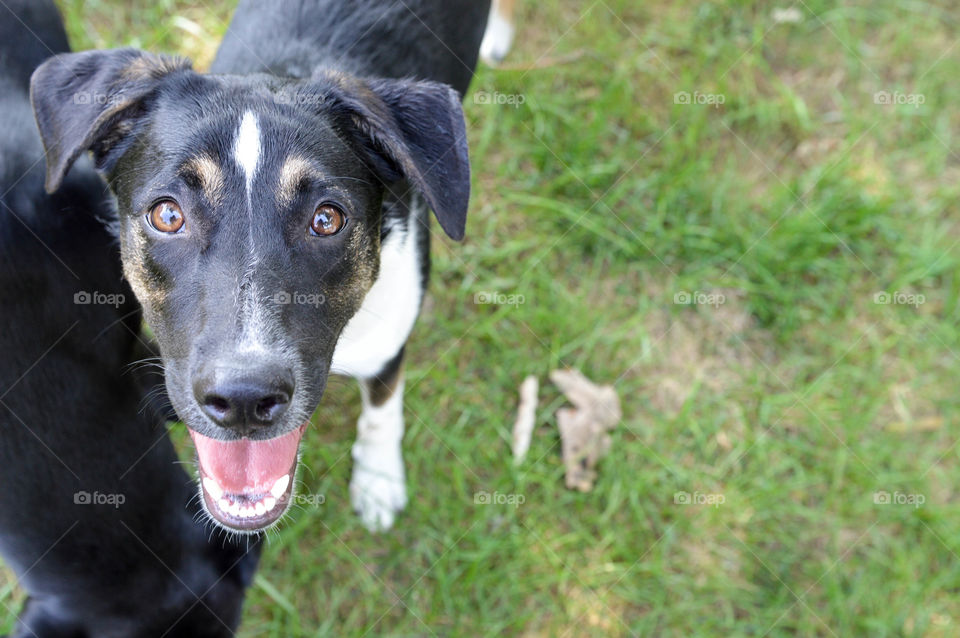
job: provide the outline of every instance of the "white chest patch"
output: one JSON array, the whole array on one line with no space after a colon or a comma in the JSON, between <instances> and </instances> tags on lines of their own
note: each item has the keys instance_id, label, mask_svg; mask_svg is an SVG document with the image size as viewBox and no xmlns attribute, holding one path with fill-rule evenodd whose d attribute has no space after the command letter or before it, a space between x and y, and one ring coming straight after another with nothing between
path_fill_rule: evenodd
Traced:
<instances>
[{"instance_id":1,"label":"white chest patch","mask_svg":"<svg viewBox=\"0 0 960 638\"><path fill-rule=\"evenodd\" d=\"M252 183L259 163L261 152L260 132L256 116L248 110L241 119L233 150L234 159L245 174L247 193L251 193Z\"/></svg>"},{"instance_id":2,"label":"white chest patch","mask_svg":"<svg viewBox=\"0 0 960 638\"><path fill-rule=\"evenodd\" d=\"M381 260L378 278L364 299L360 309L350 320L339 338L332 361L332 372L362 378L372 378L394 357L407 340L418 315L423 292L418 252L418 233L422 232L416 214L411 210L411 217L406 229L396 228L392 230L381 247Z\"/></svg>"}]
</instances>

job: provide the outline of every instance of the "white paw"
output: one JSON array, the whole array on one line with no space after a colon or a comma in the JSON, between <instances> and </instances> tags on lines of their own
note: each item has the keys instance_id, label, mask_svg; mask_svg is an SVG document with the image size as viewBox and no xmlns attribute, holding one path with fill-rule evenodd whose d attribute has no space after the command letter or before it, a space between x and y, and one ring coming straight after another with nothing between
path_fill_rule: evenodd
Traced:
<instances>
[{"instance_id":1,"label":"white paw","mask_svg":"<svg viewBox=\"0 0 960 638\"><path fill-rule=\"evenodd\" d=\"M501 62L510 50L514 35L514 26L496 12L491 12L480 48L480 56L487 64L494 66Z\"/></svg>"},{"instance_id":2,"label":"white paw","mask_svg":"<svg viewBox=\"0 0 960 638\"><path fill-rule=\"evenodd\" d=\"M406 487L402 459L398 447L391 450L378 450L356 443L353 449L355 463L350 484L350 495L353 508L360 516L364 526L373 532L384 531L392 527L397 513L403 510L407 503Z\"/></svg>"}]
</instances>

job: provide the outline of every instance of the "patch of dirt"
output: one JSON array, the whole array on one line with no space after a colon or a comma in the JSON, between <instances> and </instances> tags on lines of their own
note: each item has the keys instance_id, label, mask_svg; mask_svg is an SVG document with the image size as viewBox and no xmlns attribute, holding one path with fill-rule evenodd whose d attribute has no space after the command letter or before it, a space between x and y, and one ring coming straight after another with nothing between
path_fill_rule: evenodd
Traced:
<instances>
[{"instance_id":1,"label":"patch of dirt","mask_svg":"<svg viewBox=\"0 0 960 638\"><path fill-rule=\"evenodd\" d=\"M655 340L649 362L639 366L639 376L645 381L645 393L653 409L670 416L677 415L696 389L736 402L735 389L742 385L744 378L775 363L774 347L770 336L760 327L748 309L742 292L733 290L712 290L701 293L712 296L719 303L684 307L679 313L666 310L651 314L646 323Z\"/></svg>"}]
</instances>

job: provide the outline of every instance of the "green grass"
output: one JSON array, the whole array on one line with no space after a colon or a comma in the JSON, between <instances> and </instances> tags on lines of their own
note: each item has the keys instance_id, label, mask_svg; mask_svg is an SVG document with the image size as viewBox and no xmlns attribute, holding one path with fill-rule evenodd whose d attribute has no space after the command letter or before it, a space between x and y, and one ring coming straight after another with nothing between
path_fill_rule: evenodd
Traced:
<instances>
[{"instance_id":1,"label":"green grass","mask_svg":"<svg viewBox=\"0 0 960 638\"><path fill-rule=\"evenodd\" d=\"M349 450L360 398L351 381L334 380L304 445L304 489L326 496L324 505L299 511L270 541L246 609L242 636L953 636L960 621L960 469L958 465L960 345L955 325L960 297L960 158L952 152L960 128L956 7L951 2L798 2L801 22L775 24L770 3L610 0L519 2L519 39L504 69L481 68L465 101L475 172L467 240L461 245L437 240L430 299L410 343L406 411L410 505L389 534L370 535L348 506ZM208 64L232 7L195 2L115 3L63 0L75 48L130 45L189 54ZM564 402L545 375L556 366L576 366L597 381L616 384L625 412L593 492L566 491L554 413ZM511 466L509 440L518 383L529 373L544 381L532 450L519 469ZM473 295L484 290L525 296L520 306L475 305ZM524 495L520 507L473 504L479 490ZM476 104L473 90L524 96L520 107ZM874 504L876 491L923 495L923 506ZM678 292L724 294L719 306L674 304ZM874 104L877 91L924 96L920 106ZM678 491L724 496L718 507L674 503ZM918 306L874 303L880 291L924 296ZM674 103L682 91L724 97L722 106Z\"/></svg>"}]
</instances>

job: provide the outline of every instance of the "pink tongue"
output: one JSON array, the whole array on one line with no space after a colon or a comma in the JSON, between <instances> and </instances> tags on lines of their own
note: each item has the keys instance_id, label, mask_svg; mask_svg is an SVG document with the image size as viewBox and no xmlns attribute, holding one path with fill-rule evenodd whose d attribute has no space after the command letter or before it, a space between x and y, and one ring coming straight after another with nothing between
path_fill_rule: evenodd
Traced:
<instances>
[{"instance_id":1,"label":"pink tongue","mask_svg":"<svg viewBox=\"0 0 960 638\"><path fill-rule=\"evenodd\" d=\"M195 444L203 474L212 478L227 492L240 494L268 491L278 479L292 471L296 458L299 442L306 424L291 432L273 439L256 441L244 438L232 441L219 441L189 430Z\"/></svg>"}]
</instances>

